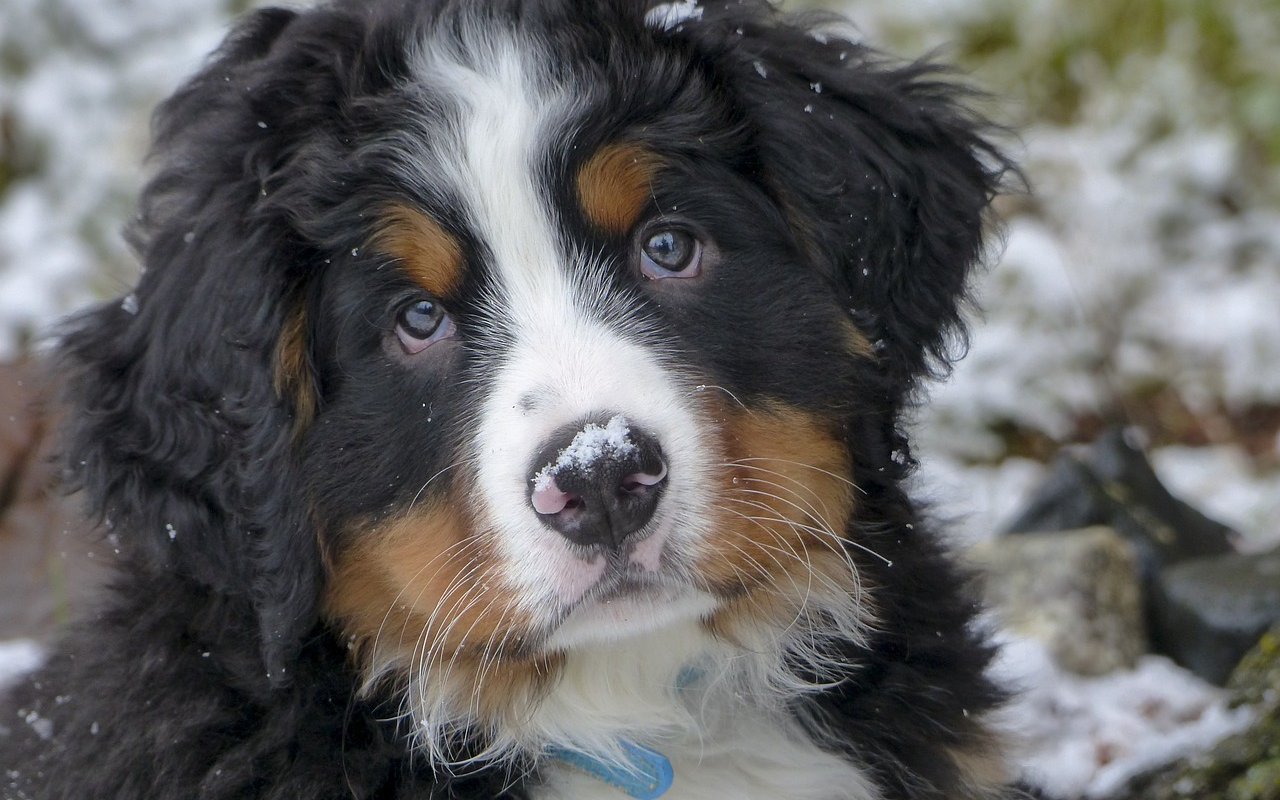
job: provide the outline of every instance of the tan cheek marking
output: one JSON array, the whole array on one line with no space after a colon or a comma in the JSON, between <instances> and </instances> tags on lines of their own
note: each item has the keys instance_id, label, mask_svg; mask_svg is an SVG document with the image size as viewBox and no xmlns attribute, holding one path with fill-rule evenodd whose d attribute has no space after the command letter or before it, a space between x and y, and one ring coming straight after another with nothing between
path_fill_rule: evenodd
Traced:
<instances>
[{"instance_id":1,"label":"tan cheek marking","mask_svg":"<svg viewBox=\"0 0 1280 800\"><path fill-rule=\"evenodd\" d=\"M457 289L461 281L463 268L462 249L456 238L449 234L434 220L417 210L403 205L394 205L384 212L381 226L371 241L375 248L397 260L400 266L413 281L434 297L441 298L449 296Z\"/></svg>"},{"instance_id":2,"label":"tan cheek marking","mask_svg":"<svg viewBox=\"0 0 1280 800\"><path fill-rule=\"evenodd\" d=\"M857 592L857 584L840 540L855 509L848 454L829 424L814 415L779 404L759 411L727 410L722 417L726 467L721 472L717 497L717 519L708 551L702 558L698 570L716 592L729 599L720 615L711 622L713 629L741 613L757 620L795 614L797 601L811 591Z\"/></svg>"},{"instance_id":3,"label":"tan cheek marking","mask_svg":"<svg viewBox=\"0 0 1280 800\"><path fill-rule=\"evenodd\" d=\"M474 535L470 522L456 509L464 507L448 498L438 504L354 534L356 542L335 556L325 600L325 613L353 642L356 658L368 673L379 673L388 667L399 673L446 674L463 707L473 705L482 716L504 716L516 704L537 697L554 676L559 663L555 656L532 656L521 652L530 634L531 620L515 605L515 594L500 577L495 554L483 539Z\"/></svg>"},{"instance_id":4,"label":"tan cheek marking","mask_svg":"<svg viewBox=\"0 0 1280 800\"><path fill-rule=\"evenodd\" d=\"M306 340L306 312L304 307L298 306L287 318L277 345L275 361L274 388L280 399L292 401L295 417L295 435L306 429L314 418L317 405L315 385Z\"/></svg>"},{"instance_id":5,"label":"tan cheek marking","mask_svg":"<svg viewBox=\"0 0 1280 800\"><path fill-rule=\"evenodd\" d=\"M577 177L579 199L586 216L601 229L619 235L626 234L636 223L645 207L652 202L652 181L661 161L655 154L637 144L619 143L602 147L581 168Z\"/></svg>"},{"instance_id":6,"label":"tan cheek marking","mask_svg":"<svg viewBox=\"0 0 1280 800\"><path fill-rule=\"evenodd\" d=\"M354 534L355 543L336 555L326 601L327 613L340 620L346 632L379 647L427 648L446 656L488 640L511 613L509 595L496 575L496 563L488 545L470 533L469 527L451 503L442 503ZM423 652L410 652L414 658L422 658Z\"/></svg>"}]
</instances>

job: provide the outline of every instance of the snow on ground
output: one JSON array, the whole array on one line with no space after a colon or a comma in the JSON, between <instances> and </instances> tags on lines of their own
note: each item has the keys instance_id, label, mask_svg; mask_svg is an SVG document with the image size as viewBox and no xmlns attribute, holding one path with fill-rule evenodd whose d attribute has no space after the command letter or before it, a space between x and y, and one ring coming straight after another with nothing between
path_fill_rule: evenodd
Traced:
<instances>
[{"instance_id":1,"label":"snow on ground","mask_svg":"<svg viewBox=\"0 0 1280 800\"><path fill-rule=\"evenodd\" d=\"M21 675L39 667L43 659L43 651L36 643L28 640L13 640L9 641L0 641L0 689L4 689Z\"/></svg>"},{"instance_id":2,"label":"snow on ground","mask_svg":"<svg viewBox=\"0 0 1280 800\"><path fill-rule=\"evenodd\" d=\"M1241 549L1251 552L1261 552L1280 545L1280 482L1275 475L1260 475L1250 464L1240 448L1231 446L1203 447L1170 447L1159 448L1152 453L1152 461L1158 475L1174 494L1191 500L1205 513L1244 533Z\"/></svg>"},{"instance_id":3,"label":"snow on ground","mask_svg":"<svg viewBox=\"0 0 1280 800\"><path fill-rule=\"evenodd\" d=\"M0 349L0 357L11 357L59 316L98 298L123 293L137 272L120 233L142 178L150 108L190 73L217 42L226 18L217 0L7 0L0 8L0 149Z\"/></svg>"},{"instance_id":4,"label":"snow on ground","mask_svg":"<svg viewBox=\"0 0 1280 800\"><path fill-rule=\"evenodd\" d=\"M1145 770L1208 748L1222 737L1245 729L1253 717L1249 708L1228 709L1225 692L1207 684L1160 656L1145 656L1134 669L1089 679L1058 670L1043 646L1035 641L1009 636L1004 640L997 676L1025 691L1004 720L1013 739L1026 749L1019 758L1025 779L1057 798L1105 798L1123 787L1126 781Z\"/></svg>"},{"instance_id":5,"label":"snow on ground","mask_svg":"<svg viewBox=\"0 0 1280 800\"><path fill-rule=\"evenodd\" d=\"M988 537L1005 522L1045 470L1038 462L1009 457L996 431L1005 422L1060 438L1080 414L1099 414L1153 384L1167 385L1193 410L1280 404L1280 205L1273 189L1277 168L1233 122L1230 89L1196 68L1204 43L1186 25L1171 31L1159 52L1122 59L1112 70L1087 46L1070 56L1069 72L1084 89L1071 122L1030 118L1013 101L997 108L997 115L1020 126L1020 140L1012 141L1036 193L1011 202L1003 259L976 287L985 318L952 382L937 388L918 425L919 487L967 540ZM148 112L216 43L235 0L5 0L0 12L0 357L16 355L59 315L94 299L124 293L136 271L119 234L142 178ZM1034 644L1014 640L1003 668L1021 678L1029 693L1012 714L1030 747L1025 763L1048 787L1066 794L1101 795L1139 766L1188 751L1241 724L1242 714L1226 712L1220 695L1160 659L1148 659L1132 672L1090 680L1060 674ZM919 0L856 0L846 10L869 39L913 53L947 43L967 28L1003 19L1016 46L989 59L974 77L991 88L1036 99L1041 73L1024 65L1077 31L1081 7L1069 0ZM1250 460L1229 435L1210 448L1164 447L1152 454L1156 469L1174 492L1245 533L1253 550L1280 542L1280 440L1268 458ZM1267 0L1233 3L1241 51L1280 72L1280 20L1256 12ZM31 643L0 643L0 683L39 661ZM1278 115L1273 97L1258 96L1245 109L1248 115Z\"/></svg>"}]
</instances>

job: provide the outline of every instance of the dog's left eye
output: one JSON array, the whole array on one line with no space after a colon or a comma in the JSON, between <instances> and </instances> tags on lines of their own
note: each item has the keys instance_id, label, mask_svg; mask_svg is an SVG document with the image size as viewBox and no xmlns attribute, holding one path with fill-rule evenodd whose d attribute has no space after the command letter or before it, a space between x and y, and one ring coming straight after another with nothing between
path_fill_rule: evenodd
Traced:
<instances>
[{"instance_id":1,"label":"dog's left eye","mask_svg":"<svg viewBox=\"0 0 1280 800\"><path fill-rule=\"evenodd\" d=\"M701 273L702 246L694 234L680 228L663 228L649 232L641 248L640 268L643 275L652 280L659 280L671 278L694 278Z\"/></svg>"},{"instance_id":2,"label":"dog's left eye","mask_svg":"<svg viewBox=\"0 0 1280 800\"><path fill-rule=\"evenodd\" d=\"M402 347L406 353L411 355L419 353L438 341L449 338L454 334L456 329L450 316L438 302L426 299L417 299L406 304L400 308L396 320L396 334Z\"/></svg>"}]
</instances>

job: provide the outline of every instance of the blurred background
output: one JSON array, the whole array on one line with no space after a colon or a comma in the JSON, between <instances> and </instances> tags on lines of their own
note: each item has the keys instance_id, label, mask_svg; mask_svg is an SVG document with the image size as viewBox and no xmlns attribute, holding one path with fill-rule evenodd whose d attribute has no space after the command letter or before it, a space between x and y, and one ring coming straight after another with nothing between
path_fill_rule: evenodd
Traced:
<instances>
[{"instance_id":1,"label":"blurred background","mask_svg":"<svg viewBox=\"0 0 1280 800\"><path fill-rule=\"evenodd\" d=\"M1106 432L1123 429L1122 455L1168 492L1226 527L1209 528L1254 570L1280 540L1280 0L869 0L819 3L795 1L787 8L835 8L853 21L854 35L899 56L933 53L991 94L984 111L1015 132L1005 142L1024 168L1032 190L999 199L1006 235L978 282L971 349L948 383L936 386L915 422L919 493L947 516L960 547L980 549L1007 529L1120 523L1108 517L1044 513L1045 504L1075 492L1061 483L1065 462L1106 474ZM138 269L119 235L142 179L149 111L217 44L229 19L253 4L239 0L5 0L0 6L0 362L13 364L37 351L50 324L75 307L128 292ZM1227 681L1163 646L1159 632L1140 627L1129 637L1154 643L1106 670L1068 664L1035 626L1010 634L1006 668L1028 686L1027 710L1018 718L1029 779L1059 797L1114 796L1146 770L1248 729L1269 713L1214 685ZM22 368L0 372L0 397L13 396L0 427L0 559L17 565L18 510L28 498L29 475L43 422L24 416ZM11 579L0 600L20 622L0 628L0 638L39 635L45 620L63 615L79 568L61 562L69 545L61 539L21 556L29 583ZM1152 592L1154 574L1177 558L1144 552L1141 540L1123 535L1141 592ZM1262 755L1246 764L1272 799L1280 797L1280 743L1273 742L1271 773L1257 773ZM50 609L19 613L32 586L61 585ZM1280 571L1258 600L1280 620ZM31 663L39 649L9 650L9 664ZM1140 626L1152 624L1150 596L1139 594ZM1055 552L1030 566L1075 561Z\"/></svg>"},{"instance_id":2,"label":"blurred background","mask_svg":"<svg viewBox=\"0 0 1280 800\"><path fill-rule=\"evenodd\" d=\"M961 500L975 504L964 530L978 534L996 524L1061 443L1089 440L1110 423L1136 424L1149 438L1161 477L1258 542L1280 538L1280 78L1280 1L1276 0L866 0L792 5L838 7L873 44L905 57L929 53L962 66L970 80L994 95L987 112L1019 134L1008 143L1026 169L1033 193L1003 198L1007 247L979 284L980 313L970 352L951 382L934 390L918 446L928 472L963 470ZM48 323L74 307L129 291L137 269L119 234L142 178L150 109L217 44L228 20L251 4L240 0L6 0L0 7L0 357L27 353Z\"/></svg>"},{"instance_id":3,"label":"blurred background","mask_svg":"<svg viewBox=\"0 0 1280 800\"><path fill-rule=\"evenodd\" d=\"M1016 148L1031 184L1031 194L1004 198L1007 248L979 286L980 315L970 353L950 383L935 390L924 424L926 469L934 458L940 471L963 466L964 497L975 502L974 533L997 524L1046 458L1066 442L1089 441L1110 424L1134 425L1146 436L1160 477L1262 546L1280 540L1280 165L1280 4L1274 0L873 0L843 5L869 39L904 55L932 51L960 65L998 100L988 112L1020 133Z\"/></svg>"}]
</instances>

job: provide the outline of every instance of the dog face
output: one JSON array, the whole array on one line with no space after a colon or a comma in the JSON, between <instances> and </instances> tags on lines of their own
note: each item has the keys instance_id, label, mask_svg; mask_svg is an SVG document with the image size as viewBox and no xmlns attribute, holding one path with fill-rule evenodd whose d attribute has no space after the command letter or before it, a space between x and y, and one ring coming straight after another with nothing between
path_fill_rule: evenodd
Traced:
<instances>
[{"instance_id":1,"label":"dog face","mask_svg":"<svg viewBox=\"0 0 1280 800\"><path fill-rule=\"evenodd\" d=\"M837 537L852 504L851 469L838 429L870 351L826 277L808 266L777 204L740 169L750 147L730 121L732 113L698 73L678 75L656 47L653 56L664 85L638 92L647 102L617 101L626 74L594 74L596 65L556 61L539 39L490 21L464 18L460 32L428 34L391 106L436 112L389 129L386 189L371 193L395 198L366 215L370 225L321 291L321 303L362 298L360 306L310 313L321 369L321 410L311 442L329 484L315 490L327 518L353 520L336 531L340 613L374 630L402 591L417 598L392 630L452 625L450 651L493 641L533 649L627 634L681 616L708 614L723 600L782 584L806 585L799 572L817 568L844 591L850 576ZM364 331L364 348L349 348L354 329Z\"/></svg>"},{"instance_id":2,"label":"dog face","mask_svg":"<svg viewBox=\"0 0 1280 800\"><path fill-rule=\"evenodd\" d=\"M1003 163L926 66L887 67L861 46L793 24L761 4L503 3L339 4L304 13L259 11L231 35L214 61L159 111L156 172L134 235L147 267L133 303L84 316L66 336L81 414L72 447L94 501L123 531L132 557L252 599L261 621L267 669L286 682L291 649L317 616L351 639L371 676L412 674L483 707L537 692L572 652L691 621L711 640L811 638L817 632L856 638L874 617L875 595L860 583L856 519L873 523L908 462L896 425L899 410L957 325L957 303L981 244L981 219Z\"/></svg>"}]
</instances>

